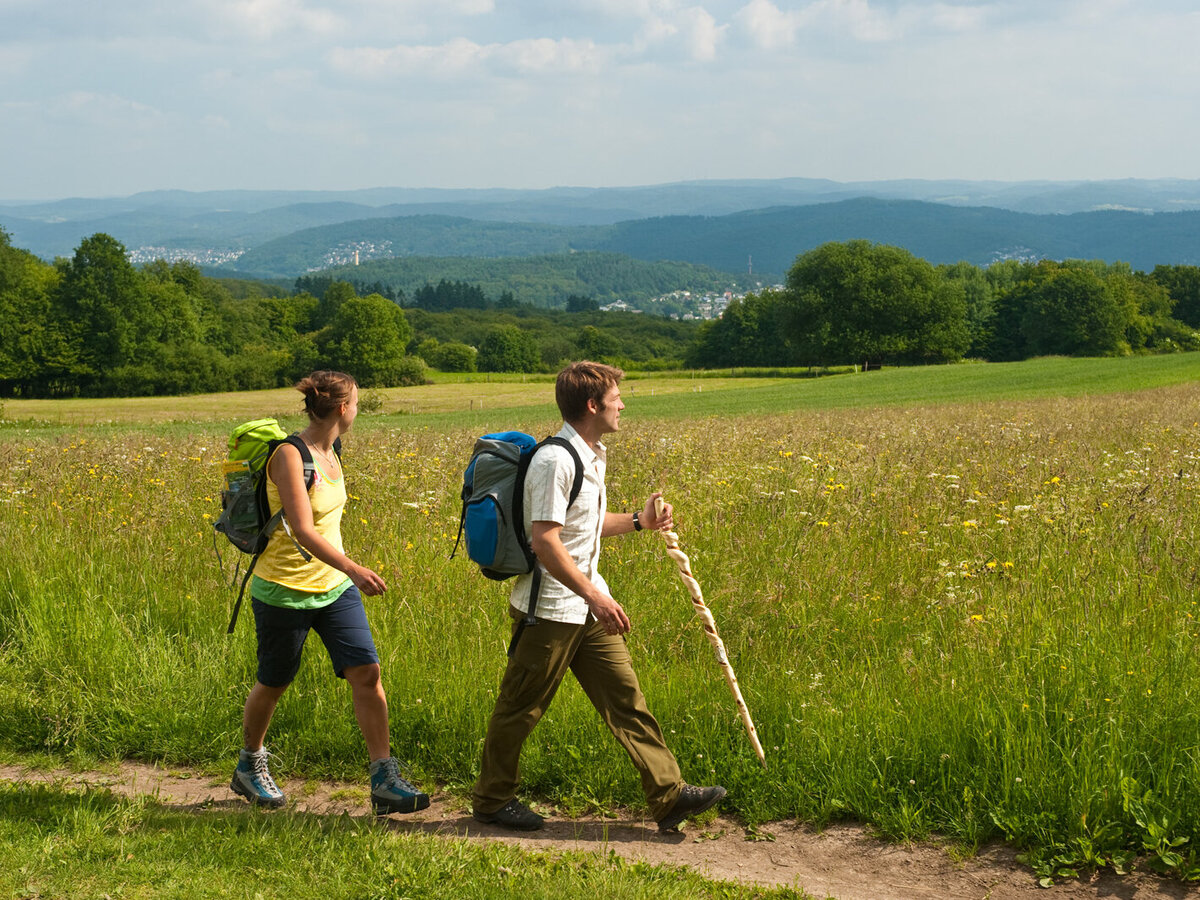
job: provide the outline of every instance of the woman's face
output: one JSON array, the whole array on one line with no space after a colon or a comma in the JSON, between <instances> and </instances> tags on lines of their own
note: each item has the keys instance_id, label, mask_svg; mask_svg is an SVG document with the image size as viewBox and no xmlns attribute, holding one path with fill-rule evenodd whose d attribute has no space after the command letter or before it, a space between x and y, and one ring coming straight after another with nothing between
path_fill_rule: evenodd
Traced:
<instances>
[{"instance_id":1,"label":"woman's face","mask_svg":"<svg viewBox=\"0 0 1200 900\"><path fill-rule=\"evenodd\" d=\"M356 385L351 388L350 401L345 405L340 419L341 431L343 433L349 430L357 415L358 409L358 389Z\"/></svg>"}]
</instances>

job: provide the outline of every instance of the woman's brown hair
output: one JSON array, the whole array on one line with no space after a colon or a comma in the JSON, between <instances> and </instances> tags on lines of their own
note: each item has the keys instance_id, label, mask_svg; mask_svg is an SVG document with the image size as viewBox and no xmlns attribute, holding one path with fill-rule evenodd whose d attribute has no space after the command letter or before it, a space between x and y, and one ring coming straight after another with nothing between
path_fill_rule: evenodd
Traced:
<instances>
[{"instance_id":1,"label":"woman's brown hair","mask_svg":"<svg viewBox=\"0 0 1200 900\"><path fill-rule=\"evenodd\" d=\"M314 372L300 380L294 387L304 395L304 409L310 420L324 419L337 413L341 404L349 404L357 384L353 377L345 373L328 370L322 370Z\"/></svg>"}]
</instances>

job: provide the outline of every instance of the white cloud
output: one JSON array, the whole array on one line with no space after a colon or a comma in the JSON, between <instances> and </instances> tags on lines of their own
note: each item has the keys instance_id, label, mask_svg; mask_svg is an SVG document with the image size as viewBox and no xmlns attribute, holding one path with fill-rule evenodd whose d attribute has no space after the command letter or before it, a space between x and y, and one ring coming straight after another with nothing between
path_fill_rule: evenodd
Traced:
<instances>
[{"instance_id":1,"label":"white cloud","mask_svg":"<svg viewBox=\"0 0 1200 900\"><path fill-rule=\"evenodd\" d=\"M223 187L234 176L246 187L360 178L371 183L508 185L638 183L685 178L808 175L852 179L886 177L1047 177L1200 176L1192 149L1200 139L1200 122L1179 112L1200 105L1200 58L1193 46L1200 19L1193 0L504 0L129 0L107 5L81 0L0 0L0 135L21 134L22 141L0 141L0 169L20 174L29 191L46 196L155 186ZM487 131L486 147L465 136Z\"/></svg>"},{"instance_id":2,"label":"white cloud","mask_svg":"<svg viewBox=\"0 0 1200 900\"><path fill-rule=\"evenodd\" d=\"M244 29L249 35L259 39L267 39L292 32L306 33L319 36L337 33L342 27L341 17L328 9L312 8L297 0L221 0L216 6L215 13L231 29L239 32Z\"/></svg>"},{"instance_id":3,"label":"white cloud","mask_svg":"<svg viewBox=\"0 0 1200 900\"><path fill-rule=\"evenodd\" d=\"M715 58L718 44L728 25L718 26L714 17L701 7L693 7L683 13L685 35L692 59L700 61L708 61Z\"/></svg>"},{"instance_id":4,"label":"white cloud","mask_svg":"<svg viewBox=\"0 0 1200 900\"><path fill-rule=\"evenodd\" d=\"M362 47L354 48L337 47L329 52L329 62L334 69L345 74L377 79L418 74L442 78L466 74L481 62L483 47L462 37L441 45L396 46L389 48Z\"/></svg>"},{"instance_id":5,"label":"white cloud","mask_svg":"<svg viewBox=\"0 0 1200 900\"><path fill-rule=\"evenodd\" d=\"M782 10L769 0L750 0L752 1L736 13L734 20L753 40L761 48L771 50L777 49L791 44L794 40L796 31L801 27L806 17L803 12Z\"/></svg>"},{"instance_id":6,"label":"white cloud","mask_svg":"<svg viewBox=\"0 0 1200 900\"><path fill-rule=\"evenodd\" d=\"M752 0L733 15L732 21L761 49L774 50L793 45L803 36L820 39L848 37L855 41L866 43L897 41L912 35L966 32L977 30L986 24L995 7L991 4L917 3L898 3L893 10L887 4L868 0L816 0L794 9L783 9L771 0Z\"/></svg>"},{"instance_id":7,"label":"white cloud","mask_svg":"<svg viewBox=\"0 0 1200 900\"><path fill-rule=\"evenodd\" d=\"M163 115L160 111L148 105L122 96L84 91L74 91L53 98L45 104L44 111L52 118L73 120L81 125L111 127L119 122L127 126L148 126L160 120Z\"/></svg>"},{"instance_id":8,"label":"white cloud","mask_svg":"<svg viewBox=\"0 0 1200 900\"><path fill-rule=\"evenodd\" d=\"M553 73L597 72L605 53L591 41L559 40L537 38L482 45L464 38L458 38L441 45L400 45L389 48L336 48L329 53L330 66L342 73L370 78L385 78L399 76L428 76L434 78L459 78L485 70L498 74L534 75Z\"/></svg>"},{"instance_id":9,"label":"white cloud","mask_svg":"<svg viewBox=\"0 0 1200 900\"><path fill-rule=\"evenodd\" d=\"M670 3L670 7L649 11L632 36L618 45L620 54L633 62L642 56L657 60L679 58L702 62L713 61L729 25L719 24L716 18L703 6L680 7Z\"/></svg>"},{"instance_id":10,"label":"white cloud","mask_svg":"<svg viewBox=\"0 0 1200 900\"><path fill-rule=\"evenodd\" d=\"M345 0L335 5L337 9L344 10L348 7L377 10L394 16L404 14L419 13L423 15L450 15L477 16L495 12L495 0Z\"/></svg>"},{"instance_id":11,"label":"white cloud","mask_svg":"<svg viewBox=\"0 0 1200 900\"><path fill-rule=\"evenodd\" d=\"M598 70L603 54L592 41L556 40L541 38L520 40L488 48L488 55L497 62L516 72L527 74L579 72L594 72Z\"/></svg>"}]
</instances>

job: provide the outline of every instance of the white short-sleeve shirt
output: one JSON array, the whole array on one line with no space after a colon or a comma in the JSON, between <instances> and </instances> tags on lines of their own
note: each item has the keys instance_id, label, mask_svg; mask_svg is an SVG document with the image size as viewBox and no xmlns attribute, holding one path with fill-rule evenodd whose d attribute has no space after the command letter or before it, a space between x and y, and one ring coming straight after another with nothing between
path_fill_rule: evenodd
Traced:
<instances>
[{"instance_id":1,"label":"white short-sleeve shirt","mask_svg":"<svg viewBox=\"0 0 1200 900\"><path fill-rule=\"evenodd\" d=\"M599 442L595 449L589 446L570 424L565 423L557 435L571 442L583 463L584 477L580 492L574 503L567 507L576 468L569 452L562 447L547 445L536 453L527 472L524 491L526 533L531 535L533 521L548 521L563 525L559 536L568 553L580 570L595 586L608 593L608 585L598 571L601 533L606 511L605 473L606 469L606 448ZM584 624L588 614L587 604L583 599L547 572L540 562L541 586L534 615L548 620L572 624ZM522 612L527 612L532 577L532 573L518 577L510 597L511 604Z\"/></svg>"}]
</instances>

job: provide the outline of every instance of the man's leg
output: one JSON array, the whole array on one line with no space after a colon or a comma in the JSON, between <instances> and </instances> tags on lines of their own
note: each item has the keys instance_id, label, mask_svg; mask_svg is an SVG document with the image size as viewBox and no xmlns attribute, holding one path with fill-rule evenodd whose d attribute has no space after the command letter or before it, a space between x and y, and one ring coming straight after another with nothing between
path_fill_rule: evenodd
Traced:
<instances>
[{"instance_id":1,"label":"man's leg","mask_svg":"<svg viewBox=\"0 0 1200 900\"><path fill-rule=\"evenodd\" d=\"M626 643L622 636L610 635L594 622L590 622L571 663L572 672L608 727L627 752L639 772L651 816L658 820L670 811L679 795L682 779L677 761L666 745L659 725L648 709L632 666Z\"/></svg>"},{"instance_id":2,"label":"man's leg","mask_svg":"<svg viewBox=\"0 0 1200 900\"><path fill-rule=\"evenodd\" d=\"M498 811L514 798L518 781L519 759L522 745L547 708L568 668L575 647L585 626L540 620L536 625L525 628L508 663L488 728L483 750L480 775L473 792L473 809L476 814L489 815Z\"/></svg>"}]
</instances>

